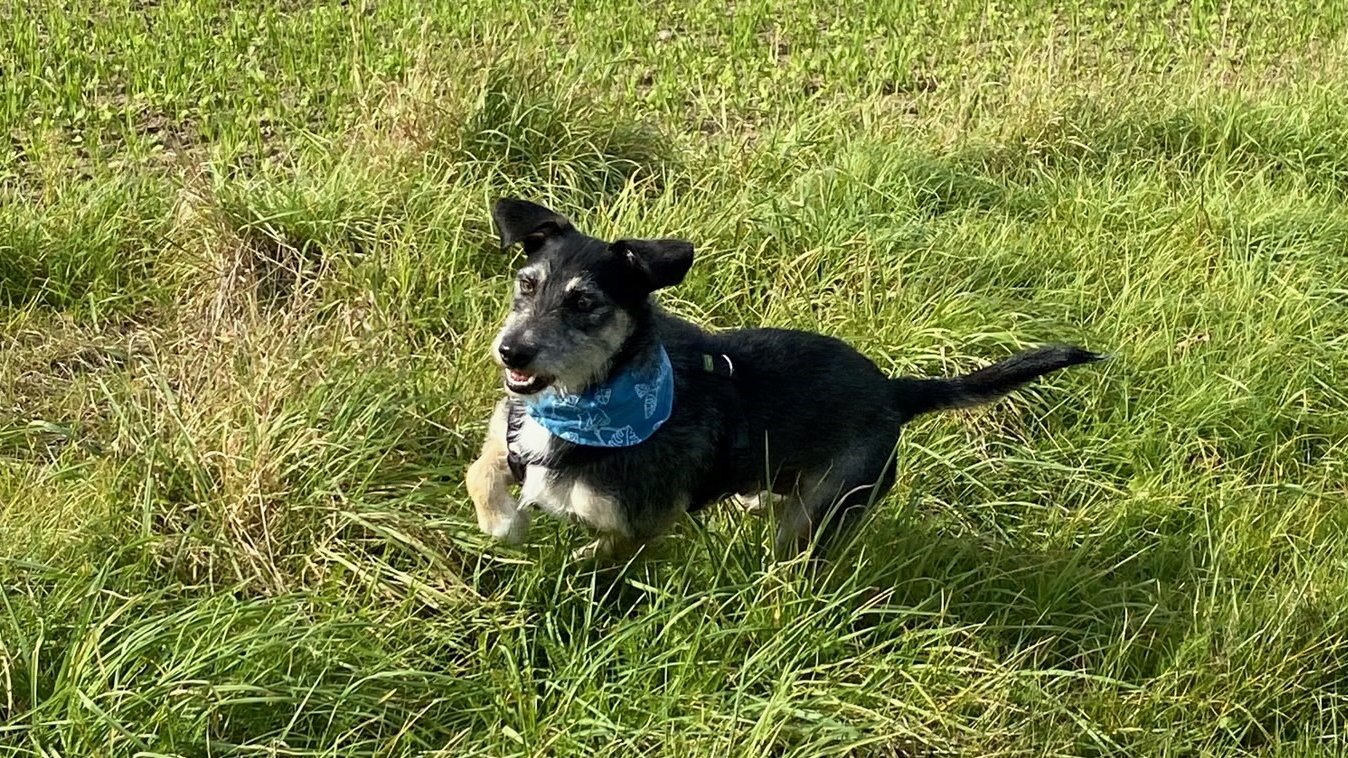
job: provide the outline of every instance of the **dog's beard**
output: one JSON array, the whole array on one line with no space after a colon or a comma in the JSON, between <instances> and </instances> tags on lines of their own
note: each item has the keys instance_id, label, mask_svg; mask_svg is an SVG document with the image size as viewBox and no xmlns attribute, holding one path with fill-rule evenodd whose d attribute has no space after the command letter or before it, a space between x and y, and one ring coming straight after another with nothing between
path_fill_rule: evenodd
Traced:
<instances>
[{"instance_id":1,"label":"dog's beard","mask_svg":"<svg viewBox=\"0 0 1348 758\"><path fill-rule=\"evenodd\" d=\"M516 395L529 395L551 387L563 393L576 393L607 378L618 355L632 336L634 329L633 321L629 315L621 311L616 313L600 328L586 332L574 331L554 333L550 340L545 334L540 337L547 345L529 365L519 369L503 368L505 388ZM515 327L509 323L493 344L498 347L506 331ZM500 364L499 353L494 346L493 356Z\"/></svg>"},{"instance_id":2,"label":"dog's beard","mask_svg":"<svg viewBox=\"0 0 1348 758\"><path fill-rule=\"evenodd\" d=\"M592 385L601 382L609 376L617 351L610 352L599 345L588 345L583 352L585 360L570 360L567 365L551 373L554 378L552 384L558 391L565 393L574 393L579 392ZM573 353L573 359L581 356Z\"/></svg>"},{"instance_id":3,"label":"dog's beard","mask_svg":"<svg viewBox=\"0 0 1348 758\"><path fill-rule=\"evenodd\" d=\"M588 340L583 343L573 345L566 350L566 361L559 361L554 358L559 351L550 349L543 352L526 367L521 369L502 366L504 384L507 390L518 395L530 395L549 388L554 388L563 393L575 393L605 379L609 375L617 351L610 351L607 344Z\"/></svg>"}]
</instances>

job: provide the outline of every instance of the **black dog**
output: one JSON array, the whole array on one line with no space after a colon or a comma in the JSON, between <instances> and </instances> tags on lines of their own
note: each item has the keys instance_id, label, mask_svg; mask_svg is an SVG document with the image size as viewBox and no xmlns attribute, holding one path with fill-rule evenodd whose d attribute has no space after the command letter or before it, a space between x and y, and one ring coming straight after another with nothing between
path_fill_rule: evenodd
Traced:
<instances>
[{"instance_id":1,"label":"black dog","mask_svg":"<svg viewBox=\"0 0 1348 758\"><path fill-rule=\"evenodd\" d=\"M503 249L521 243L528 259L517 275L512 309L493 345L492 355L504 368L507 396L495 408L483 451L467 474L481 529L499 538L519 542L527 536L529 505L584 523L600 535L582 554L629 552L666 531L679 516L731 496L776 495L778 554L796 552L825 530L884 495L895 481L894 451L902 425L919 414L989 402L1048 372L1102 357L1077 347L1053 346L1029 351L957 378L889 378L870 360L839 339L808 332L765 328L710 333L657 307L649 295L681 282L693 263L693 245L680 240L599 240L577 231L568 220L546 208L523 200L503 199L492 209ZM510 484L521 483L519 501L510 496Z\"/></svg>"}]
</instances>

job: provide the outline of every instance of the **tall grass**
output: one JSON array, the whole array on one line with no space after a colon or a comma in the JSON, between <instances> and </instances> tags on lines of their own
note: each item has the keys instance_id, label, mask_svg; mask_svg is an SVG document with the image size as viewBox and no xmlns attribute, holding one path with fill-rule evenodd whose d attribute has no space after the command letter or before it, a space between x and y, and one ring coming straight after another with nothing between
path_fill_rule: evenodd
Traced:
<instances>
[{"instance_id":1,"label":"tall grass","mask_svg":"<svg viewBox=\"0 0 1348 758\"><path fill-rule=\"evenodd\" d=\"M581 4L562 10L518 2L232 3L178 0L161 3L48 3L0 9L0 130L11 139L0 173L0 754L45 755L1339 755L1348 725L1348 127L1344 12L1333 4L1100 3L1063 11L1026 3L869 4L829 9L811 3ZM822 571L768 558L770 525L728 509L682 525L643 562L622 570L586 570L566 558L580 530L543 521L528 548L508 550L478 535L461 480L499 389L486 355L514 261L494 244L487 203L506 192L549 202L597 235L676 235L695 241L699 262L664 304L711 327L760 323L820 330L851 340L893 373L955 373L1042 341L1074 341L1117 356L1101 368L1061 375L992 408L922 420L904 432L899 484L844 552Z\"/></svg>"}]
</instances>

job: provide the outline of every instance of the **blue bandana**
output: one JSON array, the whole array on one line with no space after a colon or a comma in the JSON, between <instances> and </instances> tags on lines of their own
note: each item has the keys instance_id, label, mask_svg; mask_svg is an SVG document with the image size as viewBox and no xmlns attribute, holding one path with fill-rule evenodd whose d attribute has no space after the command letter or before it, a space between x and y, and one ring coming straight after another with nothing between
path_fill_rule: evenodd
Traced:
<instances>
[{"instance_id":1,"label":"blue bandana","mask_svg":"<svg viewBox=\"0 0 1348 758\"><path fill-rule=\"evenodd\" d=\"M671 415L673 406L674 378L669 356L662 345L655 360L628 369L578 394L563 394L551 388L523 398L527 414L552 434L578 445L608 448L633 446L647 440Z\"/></svg>"}]
</instances>

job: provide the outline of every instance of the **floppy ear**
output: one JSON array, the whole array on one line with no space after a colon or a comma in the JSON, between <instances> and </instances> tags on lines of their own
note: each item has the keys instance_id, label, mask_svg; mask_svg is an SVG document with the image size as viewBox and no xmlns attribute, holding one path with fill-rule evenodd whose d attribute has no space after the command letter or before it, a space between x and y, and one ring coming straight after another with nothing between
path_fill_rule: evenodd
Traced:
<instances>
[{"instance_id":1,"label":"floppy ear","mask_svg":"<svg viewBox=\"0 0 1348 758\"><path fill-rule=\"evenodd\" d=\"M693 264L694 248L690 242L674 239L644 240L627 240L615 241L611 247L625 256L627 261L645 281L651 291L676 285L682 281Z\"/></svg>"},{"instance_id":2,"label":"floppy ear","mask_svg":"<svg viewBox=\"0 0 1348 758\"><path fill-rule=\"evenodd\" d=\"M522 243L526 253L531 254L550 238L571 229L572 225L566 218L543 206L528 201L511 198L501 198L493 205L492 214L499 234L502 250L507 249L517 243Z\"/></svg>"}]
</instances>

